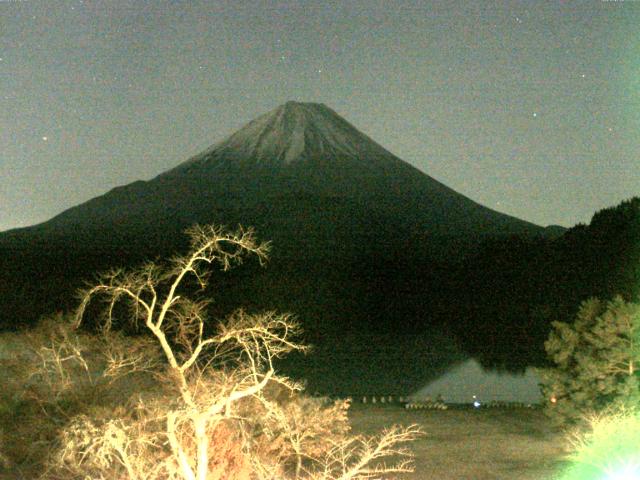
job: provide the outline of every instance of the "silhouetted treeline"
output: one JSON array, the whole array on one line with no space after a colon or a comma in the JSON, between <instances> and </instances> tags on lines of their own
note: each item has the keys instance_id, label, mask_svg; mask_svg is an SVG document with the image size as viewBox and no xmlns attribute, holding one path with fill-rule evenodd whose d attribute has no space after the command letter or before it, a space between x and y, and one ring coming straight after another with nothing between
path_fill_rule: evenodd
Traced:
<instances>
[{"instance_id":1,"label":"silhouetted treeline","mask_svg":"<svg viewBox=\"0 0 640 480\"><path fill-rule=\"evenodd\" d=\"M637 300L640 289L640 198L635 197L614 207L604 209L594 214L589 225L578 224L556 239L512 237L485 241L474 255L470 256L459 271L452 284L452 292L458 292L458 298L453 297L452 308L458 312L457 332L466 347L481 358L486 365L521 368L528 364L545 362L543 344L548 334L551 320L571 321L582 301L593 296L608 300L618 293L628 300Z\"/></svg>"}]
</instances>

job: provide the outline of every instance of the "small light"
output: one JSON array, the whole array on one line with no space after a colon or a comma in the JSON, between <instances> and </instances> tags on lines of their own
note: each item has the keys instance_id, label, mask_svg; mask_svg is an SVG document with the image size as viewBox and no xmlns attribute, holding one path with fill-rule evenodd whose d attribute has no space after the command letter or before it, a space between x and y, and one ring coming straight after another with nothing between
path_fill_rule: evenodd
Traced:
<instances>
[{"instance_id":1,"label":"small light","mask_svg":"<svg viewBox=\"0 0 640 480\"><path fill-rule=\"evenodd\" d=\"M473 406L476 408L479 408L481 405L480 401L476 400L473 402Z\"/></svg>"},{"instance_id":2,"label":"small light","mask_svg":"<svg viewBox=\"0 0 640 480\"><path fill-rule=\"evenodd\" d=\"M550 402L553 404L557 403L557 398L553 394L550 398Z\"/></svg>"}]
</instances>

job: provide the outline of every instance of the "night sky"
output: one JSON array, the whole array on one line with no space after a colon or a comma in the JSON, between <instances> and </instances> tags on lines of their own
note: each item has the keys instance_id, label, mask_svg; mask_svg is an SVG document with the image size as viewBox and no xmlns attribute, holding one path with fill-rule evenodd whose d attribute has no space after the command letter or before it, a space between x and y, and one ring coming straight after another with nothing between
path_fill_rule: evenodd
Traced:
<instances>
[{"instance_id":1,"label":"night sky","mask_svg":"<svg viewBox=\"0 0 640 480\"><path fill-rule=\"evenodd\" d=\"M585 223L598 210L640 193L640 1L414 1L398 2L373 0L285 2L113 0L106 1L0 0L0 230L34 224L120 185L152 178L227 136L248 121L288 100L323 102L390 151L474 201L540 225Z\"/></svg>"}]
</instances>

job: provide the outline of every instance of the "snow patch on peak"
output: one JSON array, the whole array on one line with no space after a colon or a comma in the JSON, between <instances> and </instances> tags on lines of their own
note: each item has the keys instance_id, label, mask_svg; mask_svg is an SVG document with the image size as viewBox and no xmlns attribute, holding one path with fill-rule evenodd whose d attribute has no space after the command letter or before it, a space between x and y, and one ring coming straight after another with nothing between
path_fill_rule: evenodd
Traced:
<instances>
[{"instance_id":1,"label":"snow patch on peak","mask_svg":"<svg viewBox=\"0 0 640 480\"><path fill-rule=\"evenodd\" d=\"M359 131L326 105L318 103L305 103L289 101L284 104L250 122L226 139L179 166L177 170L197 164L206 164L223 161L250 163L269 165L287 165L297 162L317 159L346 158L353 160L372 161L370 159L395 158L392 154Z\"/></svg>"},{"instance_id":2,"label":"snow patch on peak","mask_svg":"<svg viewBox=\"0 0 640 480\"><path fill-rule=\"evenodd\" d=\"M357 156L358 144L362 143L361 134L325 105L288 102L256 119L218 146L219 151L230 150L239 151L259 162L275 162L288 164L299 160L329 154L338 154L353 157Z\"/></svg>"}]
</instances>

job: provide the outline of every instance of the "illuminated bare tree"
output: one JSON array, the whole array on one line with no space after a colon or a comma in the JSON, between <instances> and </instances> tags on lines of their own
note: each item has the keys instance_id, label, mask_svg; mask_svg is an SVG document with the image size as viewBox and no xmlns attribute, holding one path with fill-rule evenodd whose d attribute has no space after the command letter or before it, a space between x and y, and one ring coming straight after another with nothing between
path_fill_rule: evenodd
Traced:
<instances>
[{"instance_id":1,"label":"illuminated bare tree","mask_svg":"<svg viewBox=\"0 0 640 480\"><path fill-rule=\"evenodd\" d=\"M298 394L300 385L276 373L273 361L289 352L306 350L296 339L300 331L299 325L288 315L269 312L255 315L238 310L207 336L207 300L192 301L185 296L187 277L203 288L207 285L211 265L219 264L224 271L242 261L247 254L255 255L262 264L266 259L269 245L257 242L251 229L229 233L212 226L190 228L191 248L187 255L174 258L165 269L152 262L132 271L116 270L99 277L97 284L83 291L75 319L77 327L83 322L92 300L103 299L105 307L100 322L102 338L110 338L122 305L128 306L128 318L136 326L148 330L158 347L127 349L126 344L105 342L101 347L101 368L97 371L86 362L82 348L74 346L72 359L91 374L119 380L132 373L146 374L144 387L116 407L76 416L66 423L59 436L58 446L50 457L47 478L102 478L208 480L223 478L367 479L411 470L405 450L395 446L418 437L417 427L391 429L375 440L349 436L345 403L321 406ZM62 353L42 362L48 368L58 369L70 385L71 379L64 375L64 350L51 350ZM268 393L276 388L288 393L288 401L278 402ZM387 465L378 461L388 455L400 455L398 463ZM165 362L158 362L158 349Z\"/></svg>"}]
</instances>

